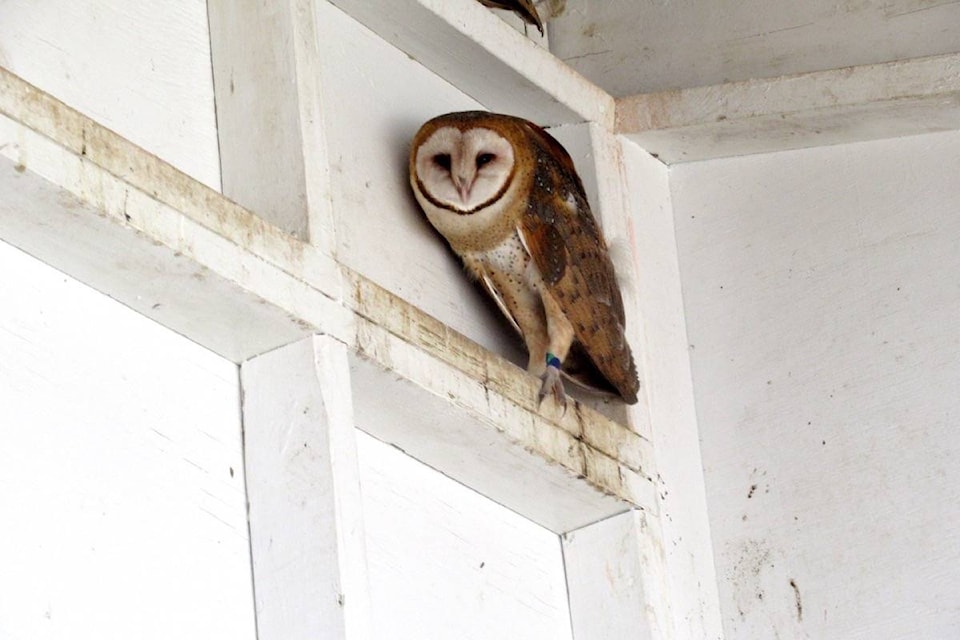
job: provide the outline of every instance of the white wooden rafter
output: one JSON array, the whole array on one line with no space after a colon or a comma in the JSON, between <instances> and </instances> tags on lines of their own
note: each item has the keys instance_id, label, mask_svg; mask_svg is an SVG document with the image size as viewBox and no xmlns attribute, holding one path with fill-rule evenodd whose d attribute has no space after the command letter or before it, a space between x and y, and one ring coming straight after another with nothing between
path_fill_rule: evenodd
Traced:
<instances>
[{"instance_id":1,"label":"white wooden rafter","mask_svg":"<svg viewBox=\"0 0 960 640\"><path fill-rule=\"evenodd\" d=\"M617 101L617 130L668 164L854 142L960 129L960 54L953 54L700 87L624 97Z\"/></svg>"}]
</instances>

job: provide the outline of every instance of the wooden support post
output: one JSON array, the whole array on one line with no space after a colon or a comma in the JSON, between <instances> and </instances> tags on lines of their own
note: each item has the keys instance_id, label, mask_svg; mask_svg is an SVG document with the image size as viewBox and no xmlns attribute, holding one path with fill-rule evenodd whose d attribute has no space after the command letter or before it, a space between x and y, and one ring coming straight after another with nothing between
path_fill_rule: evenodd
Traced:
<instances>
[{"instance_id":1,"label":"wooden support post","mask_svg":"<svg viewBox=\"0 0 960 640\"><path fill-rule=\"evenodd\" d=\"M722 637L719 598L706 498L706 487L700 450L699 429L695 407L687 337L673 214L667 168L635 145L625 142L623 149L634 226L637 230L635 251L642 280L637 288L639 307L645 311L641 317L642 378L649 414L656 464L655 481L658 505L659 535L664 565L661 584L667 595L660 603L669 602L672 625L667 637L685 640Z\"/></svg>"},{"instance_id":2,"label":"wooden support post","mask_svg":"<svg viewBox=\"0 0 960 640\"><path fill-rule=\"evenodd\" d=\"M257 624L259 640L332 639L357 640L370 638L371 611L349 371L345 346L326 336L314 336L251 359L241 366L245 459Z\"/></svg>"},{"instance_id":3,"label":"wooden support post","mask_svg":"<svg viewBox=\"0 0 960 640\"><path fill-rule=\"evenodd\" d=\"M666 592L661 550L656 543L659 539L659 525L649 526L647 512L632 510L564 534L562 540L572 628L575 640L602 640L613 638L624 640L660 640L672 636L667 630L669 609L665 596Z\"/></svg>"},{"instance_id":4,"label":"wooden support post","mask_svg":"<svg viewBox=\"0 0 960 640\"><path fill-rule=\"evenodd\" d=\"M325 224L329 211L328 167L320 101L320 63L313 1L280 0L273 2L240 1L236 2L214 1L208 3L223 194L291 234L328 250L333 247L331 226Z\"/></svg>"}]
</instances>

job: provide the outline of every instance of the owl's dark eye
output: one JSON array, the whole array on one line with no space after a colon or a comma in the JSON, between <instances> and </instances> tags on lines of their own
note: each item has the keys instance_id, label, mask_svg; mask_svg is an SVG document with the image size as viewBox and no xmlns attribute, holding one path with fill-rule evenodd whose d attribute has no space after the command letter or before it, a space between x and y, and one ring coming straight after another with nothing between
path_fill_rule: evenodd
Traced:
<instances>
[{"instance_id":1,"label":"owl's dark eye","mask_svg":"<svg viewBox=\"0 0 960 640\"><path fill-rule=\"evenodd\" d=\"M450 171L451 167L451 158L450 154L444 154L437 154L433 156L433 162L438 166L447 171Z\"/></svg>"},{"instance_id":2,"label":"owl's dark eye","mask_svg":"<svg viewBox=\"0 0 960 640\"><path fill-rule=\"evenodd\" d=\"M476 163L478 169L489 163L495 159L495 155L491 153L482 153L476 156Z\"/></svg>"}]
</instances>

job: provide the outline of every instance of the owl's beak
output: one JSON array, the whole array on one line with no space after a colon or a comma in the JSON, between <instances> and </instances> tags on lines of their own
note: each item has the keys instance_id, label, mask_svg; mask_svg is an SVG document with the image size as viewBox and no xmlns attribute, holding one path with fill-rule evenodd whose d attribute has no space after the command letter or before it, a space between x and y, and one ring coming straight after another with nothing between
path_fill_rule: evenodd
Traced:
<instances>
[{"instance_id":1,"label":"owl's beak","mask_svg":"<svg viewBox=\"0 0 960 640\"><path fill-rule=\"evenodd\" d=\"M473 180L473 176L463 176L456 174L452 176L454 184L457 189L463 203L467 202L472 185Z\"/></svg>"}]
</instances>

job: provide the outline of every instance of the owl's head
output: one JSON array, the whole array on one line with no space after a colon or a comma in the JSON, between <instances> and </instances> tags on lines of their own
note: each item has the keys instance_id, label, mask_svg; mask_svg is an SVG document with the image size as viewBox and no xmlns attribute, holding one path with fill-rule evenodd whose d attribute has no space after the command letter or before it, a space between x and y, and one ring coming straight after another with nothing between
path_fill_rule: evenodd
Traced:
<instances>
[{"instance_id":1,"label":"owl's head","mask_svg":"<svg viewBox=\"0 0 960 640\"><path fill-rule=\"evenodd\" d=\"M411 176L415 189L434 206L463 215L476 213L499 200L509 187L514 177L515 157L514 147L501 131L495 130L496 122L484 121L490 115L477 112L474 118L470 112L435 118L422 127L415 140L411 155Z\"/></svg>"}]
</instances>

